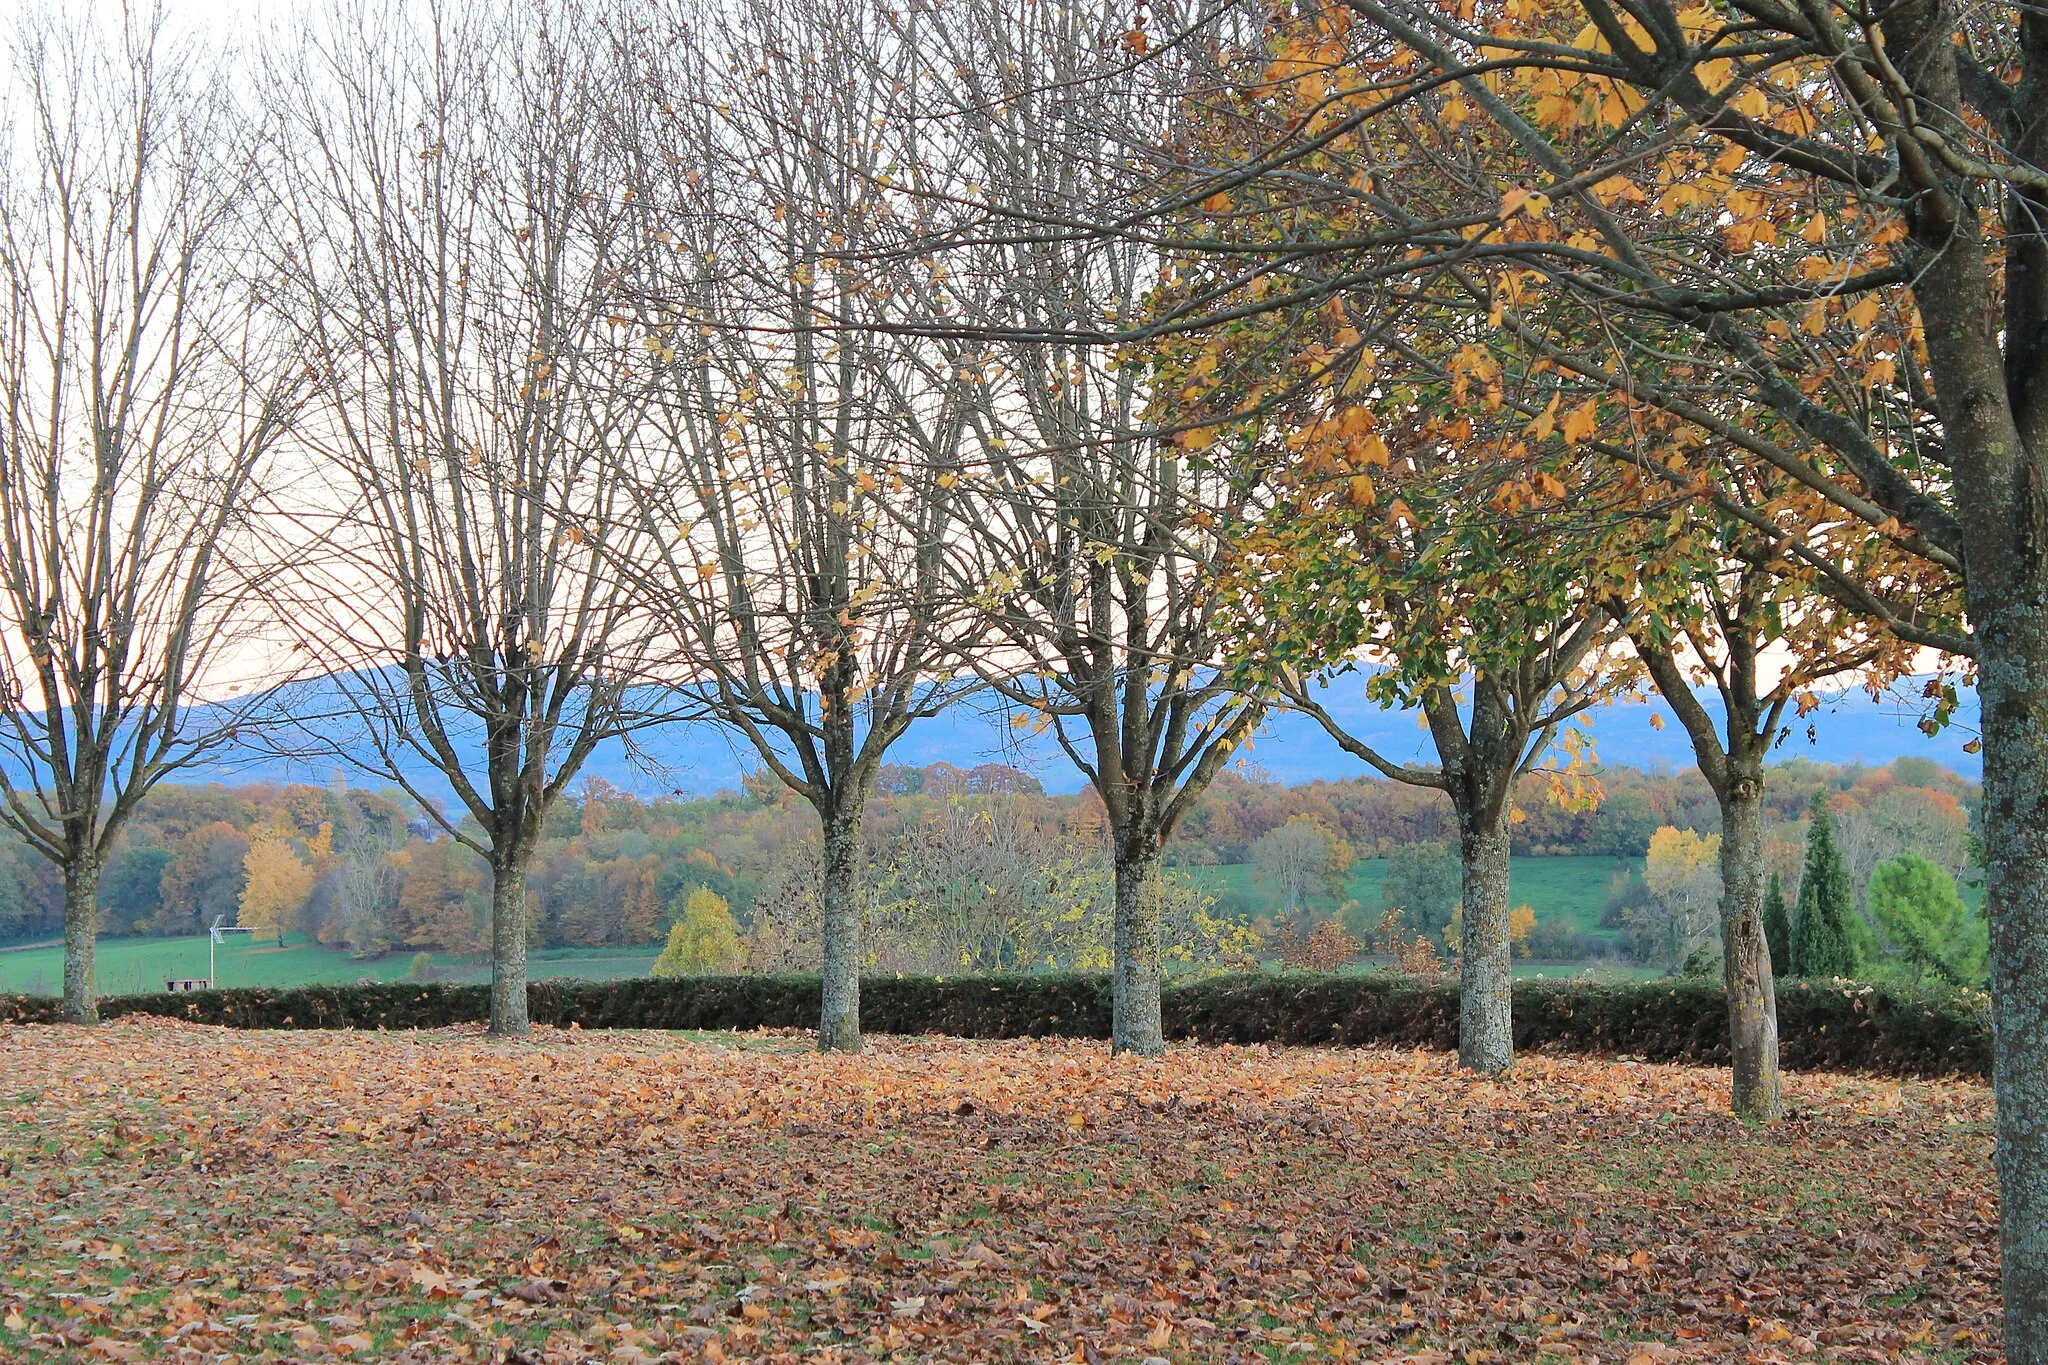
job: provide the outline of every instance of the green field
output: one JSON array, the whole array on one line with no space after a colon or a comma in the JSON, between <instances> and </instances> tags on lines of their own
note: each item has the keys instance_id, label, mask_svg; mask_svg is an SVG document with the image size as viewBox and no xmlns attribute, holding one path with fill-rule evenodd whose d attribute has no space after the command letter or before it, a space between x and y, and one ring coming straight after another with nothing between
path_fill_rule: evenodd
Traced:
<instances>
[{"instance_id":1,"label":"green field","mask_svg":"<svg viewBox=\"0 0 2048 1365\"><path fill-rule=\"evenodd\" d=\"M217 950L217 982L224 987L351 983L363 977L386 982L408 976L414 954L396 953L362 961L320 945L303 935L291 934L282 949L272 939L256 942L234 935ZM167 978L205 978L208 968L208 940L204 937L101 939L95 959L99 992L113 994L160 990ZM648 949L536 949L529 955L529 973L533 978L570 977L601 979L645 976L658 950ZM51 946L20 950L0 950L0 993L58 994L62 987L62 948ZM488 966L483 960L431 954L434 980L482 981L488 979Z\"/></svg>"},{"instance_id":2,"label":"green field","mask_svg":"<svg viewBox=\"0 0 2048 1365\"><path fill-rule=\"evenodd\" d=\"M360 961L294 933L282 949L272 941L232 937L217 950L217 978L220 986L287 986L397 980L410 974L414 955L405 951ZM1604 942L1616 936L1598 925L1617 860L1594 856L1514 858L1510 873L1511 902L1533 907L1542 923L1562 920ZM97 952L98 988L104 995L160 990L166 978L205 978L209 967L206 937L102 939ZM657 949L534 949L529 958L530 976L608 979L645 976ZM62 986L62 948L0 949L0 993L57 994ZM1266 913L1270 900L1255 882L1249 865L1186 868L1196 885L1218 896L1221 909L1255 915ZM1344 896L1376 914L1387 863L1377 858L1355 864ZM433 979L481 982L489 977L484 959L430 954ZM1518 974L1575 975L1584 969L1568 967L1518 967ZM1640 860L1631 861L1631 871L1639 872Z\"/></svg>"},{"instance_id":3,"label":"green field","mask_svg":"<svg viewBox=\"0 0 2048 1365\"><path fill-rule=\"evenodd\" d=\"M359 961L294 933L281 950L273 941L257 944L232 938L218 950L217 971L221 987L347 984L365 978L388 982L408 976L413 955L400 953ZM207 971L207 940L203 937L175 939L141 938L102 939L97 950L97 981L102 995L159 991L167 978L203 978ZM645 977L656 950L536 949L529 955L529 973L532 978L569 977L599 980ZM62 984L62 948L52 946L27 949L0 949L0 993L58 994ZM1513 973L1518 977L1578 977L1590 974L1602 979L1638 979L1662 974L1651 968L1517 963ZM433 979L476 983L489 979L485 961L432 954ZM1243 872L1227 868L1207 872Z\"/></svg>"},{"instance_id":4,"label":"green field","mask_svg":"<svg viewBox=\"0 0 2048 1365\"><path fill-rule=\"evenodd\" d=\"M1598 940L1613 940L1617 933L1599 926L1611 878L1622 861L1607 856L1515 857L1510 864L1510 900L1512 905L1529 905L1541 923L1561 921ZM1218 896L1222 908L1253 915L1268 913L1271 899L1257 884L1250 865L1183 868L1199 888ZM1387 864L1382 858L1355 863L1344 895L1370 914L1377 912ZM1625 860L1632 875L1640 875L1641 859Z\"/></svg>"}]
</instances>

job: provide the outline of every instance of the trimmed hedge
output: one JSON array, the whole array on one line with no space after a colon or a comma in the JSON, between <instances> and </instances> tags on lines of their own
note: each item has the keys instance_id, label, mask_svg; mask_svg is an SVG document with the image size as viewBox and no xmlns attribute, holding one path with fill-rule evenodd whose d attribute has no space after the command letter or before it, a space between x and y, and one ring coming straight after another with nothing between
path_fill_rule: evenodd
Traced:
<instances>
[{"instance_id":1,"label":"trimmed hedge","mask_svg":"<svg viewBox=\"0 0 2048 1365\"><path fill-rule=\"evenodd\" d=\"M1288 973L1213 977L1167 987L1162 1007L1167 1036L1211 1043L1456 1047L1459 990L1454 982L1379 975ZM1786 1067L1909 1075L1989 1075L1991 1045L1985 997L1846 984L1785 982L1777 990L1782 1053ZM1711 982L1601 983L1529 980L1514 985L1515 1044L1518 1050L1639 1056L1649 1060L1725 1064L1728 1059L1724 997ZM877 977L862 982L862 1025L877 1033L936 1033L967 1037L1108 1037L1110 1021L1109 978L1098 973L995 977ZM730 1029L816 1026L819 986L812 975L533 982L528 1005L534 1023L585 1028ZM487 986L391 983L108 997L100 1004L103 1018L146 1013L243 1028L433 1028L488 1019ZM61 1003L52 997L0 997L0 1023L57 1023Z\"/></svg>"},{"instance_id":2,"label":"trimmed hedge","mask_svg":"<svg viewBox=\"0 0 2048 1365\"><path fill-rule=\"evenodd\" d=\"M1455 982L1287 973L1275 976L1216 977L1173 990L1164 999L1168 1035L1210 1042L1268 1042L1297 1045L1394 1045L1448 1050L1456 1048L1460 994ZM1789 1069L1859 1071L1896 1075L1989 1077L1991 1058L1990 1021L1986 997L1865 985L1791 981L1777 985L1782 1063ZM1725 996L1720 985L1706 981L1600 983L1533 979L1514 982L1513 1027L1516 1050L1642 1057L1647 1060L1726 1065L1729 1060Z\"/></svg>"}]
</instances>

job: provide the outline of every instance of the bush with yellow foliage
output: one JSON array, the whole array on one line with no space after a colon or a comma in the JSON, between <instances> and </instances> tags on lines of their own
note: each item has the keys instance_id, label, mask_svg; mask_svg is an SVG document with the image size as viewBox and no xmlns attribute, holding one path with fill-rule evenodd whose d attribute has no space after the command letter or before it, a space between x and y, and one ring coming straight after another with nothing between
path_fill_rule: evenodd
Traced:
<instances>
[{"instance_id":1,"label":"bush with yellow foliage","mask_svg":"<svg viewBox=\"0 0 2048 1365\"><path fill-rule=\"evenodd\" d=\"M738 971L745 961L745 950L739 938L737 926L726 899L700 885L689 891L682 913L671 926L665 947L649 971L652 977L671 977Z\"/></svg>"}]
</instances>

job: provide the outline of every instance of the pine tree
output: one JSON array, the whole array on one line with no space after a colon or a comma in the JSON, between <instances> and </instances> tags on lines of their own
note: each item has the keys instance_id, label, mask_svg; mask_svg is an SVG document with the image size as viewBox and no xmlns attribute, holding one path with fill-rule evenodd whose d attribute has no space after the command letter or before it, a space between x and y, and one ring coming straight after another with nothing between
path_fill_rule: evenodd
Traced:
<instances>
[{"instance_id":1,"label":"pine tree","mask_svg":"<svg viewBox=\"0 0 2048 1365\"><path fill-rule=\"evenodd\" d=\"M1879 864L1872 873L1867 900L1890 953L1899 958L1899 968L1917 980L1937 979L1953 985L1982 987L1988 942L1983 919L1969 914L1949 873L1921 855L1907 851L1894 861Z\"/></svg>"},{"instance_id":2,"label":"pine tree","mask_svg":"<svg viewBox=\"0 0 2048 1365\"><path fill-rule=\"evenodd\" d=\"M1773 977L1782 978L1791 975L1791 949L1792 931L1779 875L1772 873L1763 911L1763 925L1768 945Z\"/></svg>"},{"instance_id":3,"label":"pine tree","mask_svg":"<svg viewBox=\"0 0 2048 1365\"><path fill-rule=\"evenodd\" d=\"M1846 865L1835 842L1825 788L1815 794L1791 946L1791 966L1795 975L1810 978L1853 977L1858 965L1847 918L1855 912Z\"/></svg>"}]
</instances>

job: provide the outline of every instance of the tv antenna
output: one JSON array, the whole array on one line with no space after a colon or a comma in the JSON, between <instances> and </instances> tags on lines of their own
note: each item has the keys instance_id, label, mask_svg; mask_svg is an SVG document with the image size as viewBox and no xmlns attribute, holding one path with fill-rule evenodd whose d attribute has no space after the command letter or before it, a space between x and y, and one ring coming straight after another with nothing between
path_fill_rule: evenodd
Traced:
<instances>
[{"instance_id":1,"label":"tv antenna","mask_svg":"<svg viewBox=\"0 0 2048 1365\"><path fill-rule=\"evenodd\" d=\"M253 934L253 928L239 925L233 926L225 924L225 914L218 915L209 929L209 966L208 989L217 989L217 980L215 967L215 957L218 946L222 944L225 934Z\"/></svg>"}]
</instances>

